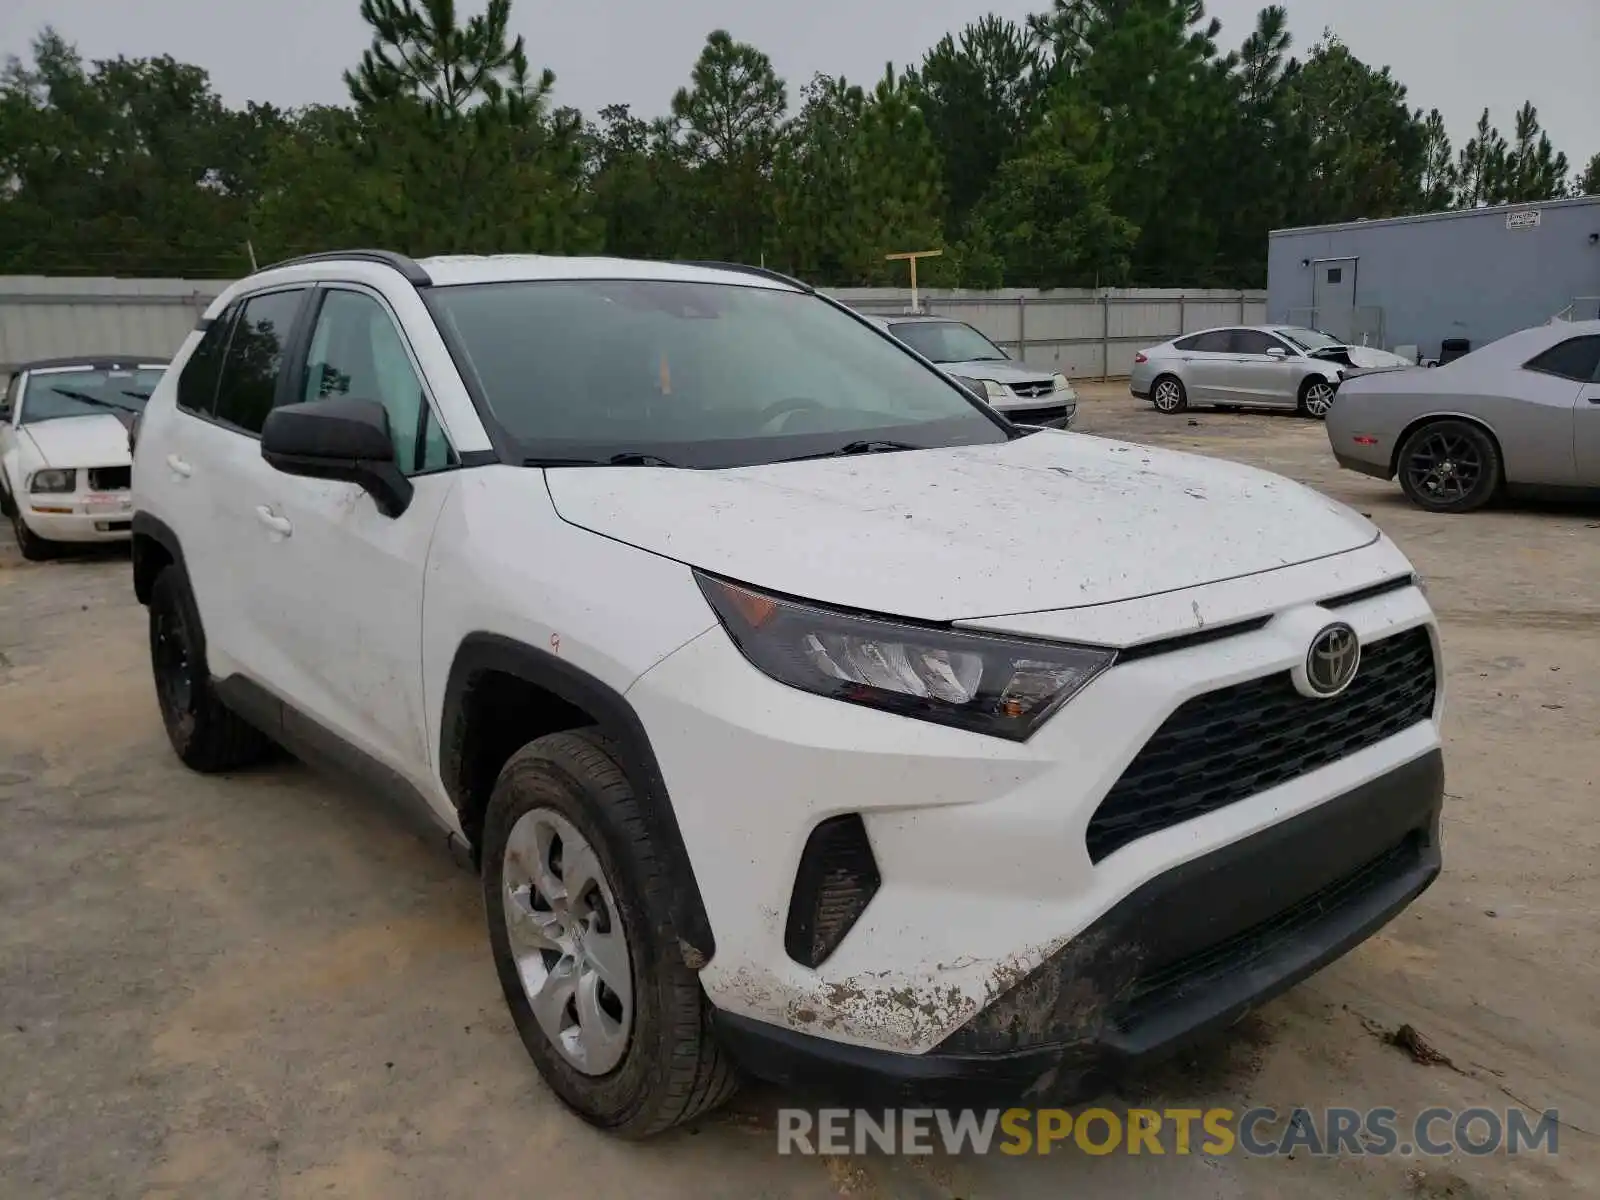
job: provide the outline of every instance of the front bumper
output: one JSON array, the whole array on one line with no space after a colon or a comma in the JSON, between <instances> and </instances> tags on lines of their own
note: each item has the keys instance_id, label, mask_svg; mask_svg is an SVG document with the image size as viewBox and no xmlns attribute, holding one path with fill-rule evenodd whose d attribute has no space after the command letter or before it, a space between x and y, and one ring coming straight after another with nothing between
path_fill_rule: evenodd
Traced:
<instances>
[{"instance_id":1,"label":"front bumper","mask_svg":"<svg viewBox=\"0 0 1600 1200\"><path fill-rule=\"evenodd\" d=\"M1440 871L1439 821L1443 792L1442 755L1436 749L1296 817L1161 874L1131 894L935 1050L917 1056L849 1045L723 1012L715 1017L718 1035L747 1072L773 1082L862 1099L973 1102L978 1095L1068 1102L1092 1093L1101 1081L1139 1063L1162 1058L1209 1031L1224 1027L1364 941L1426 889Z\"/></svg>"},{"instance_id":2,"label":"front bumper","mask_svg":"<svg viewBox=\"0 0 1600 1200\"><path fill-rule=\"evenodd\" d=\"M1393 547L1377 544L1332 560L1193 590L1171 614L1154 598L1036 616L1025 627L1037 636L1127 645L1181 628L1185 615L1205 611L1204 637L1160 652L1131 655L1100 676L1025 742L1015 743L831 700L777 684L748 664L719 626L690 641L636 680L626 696L649 733L716 944L699 977L710 1003L736 1027L740 1018L841 1046L922 1058L950 1053L950 1040L1014 986L1063 953L1081 954L1088 931L1156 880L1372 784L1439 748L1438 702L1370 744L1092 857L1088 841L1098 809L1167 719L1192 699L1247 681L1281 677L1304 659L1310 634L1333 618L1316 599L1363 589L1405 567ZM859 822L881 882L835 950L813 967L789 953L785 940L810 837L835 817ZM1344 603L1336 612L1367 643L1421 629L1437 660L1431 613L1419 589L1408 586ZM1219 637L1215 629L1257 613L1262 617Z\"/></svg>"},{"instance_id":3,"label":"front bumper","mask_svg":"<svg viewBox=\"0 0 1600 1200\"><path fill-rule=\"evenodd\" d=\"M18 505L23 521L36 536L47 541L70 543L87 543L125 540L131 537L132 504L129 492L87 494L81 492L62 494L32 494L21 497Z\"/></svg>"}]
</instances>

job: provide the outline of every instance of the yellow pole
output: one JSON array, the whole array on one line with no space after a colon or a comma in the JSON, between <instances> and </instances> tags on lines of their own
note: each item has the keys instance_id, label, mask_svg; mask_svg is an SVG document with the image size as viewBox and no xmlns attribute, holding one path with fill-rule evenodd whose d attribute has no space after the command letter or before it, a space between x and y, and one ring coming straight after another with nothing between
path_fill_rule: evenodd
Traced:
<instances>
[{"instance_id":1,"label":"yellow pole","mask_svg":"<svg viewBox=\"0 0 1600 1200\"><path fill-rule=\"evenodd\" d=\"M934 250L892 253L885 256L886 261L908 261L910 270L911 306L913 311L920 311L917 275L917 264L919 259L926 257L936 257L942 255L942 250Z\"/></svg>"}]
</instances>

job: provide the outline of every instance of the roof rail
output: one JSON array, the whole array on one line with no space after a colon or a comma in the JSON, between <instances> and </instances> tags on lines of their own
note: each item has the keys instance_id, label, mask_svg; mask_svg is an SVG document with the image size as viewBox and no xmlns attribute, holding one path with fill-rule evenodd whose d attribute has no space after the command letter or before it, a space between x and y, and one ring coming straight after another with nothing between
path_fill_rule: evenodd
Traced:
<instances>
[{"instance_id":1,"label":"roof rail","mask_svg":"<svg viewBox=\"0 0 1600 1200\"><path fill-rule=\"evenodd\" d=\"M409 283L418 288L432 286L431 277L414 259L396 252L374 249L351 249L319 252L294 257L262 267L262 271L284 267L322 262L351 261L373 263L389 266L401 274Z\"/></svg>"},{"instance_id":2,"label":"roof rail","mask_svg":"<svg viewBox=\"0 0 1600 1200\"><path fill-rule=\"evenodd\" d=\"M710 260L691 260L679 262L677 265L730 271L758 276L786 284L807 293L812 293L816 289L802 281L764 267L738 263Z\"/></svg>"}]
</instances>

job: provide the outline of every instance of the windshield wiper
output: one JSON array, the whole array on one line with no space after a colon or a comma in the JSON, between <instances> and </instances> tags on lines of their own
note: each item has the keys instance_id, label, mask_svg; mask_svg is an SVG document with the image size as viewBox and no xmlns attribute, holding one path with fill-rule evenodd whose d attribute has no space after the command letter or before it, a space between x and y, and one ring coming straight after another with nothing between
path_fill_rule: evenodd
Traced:
<instances>
[{"instance_id":1,"label":"windshield wiper","mask_svg":"<svg viewBox=\"0 0 1600 1200\"><path fill-rule=\"evenodd\" d=\"M850 442L831 450L815 454L804 455L781 461L798 461L889 452L921 450L929 448L900 441L881 439L861 439Z\"/></svg>"},{"instance_id":2,"label":"windshield wiper","mask_svg":"<svg viewBox=\"0 0 1600 1200\"><path fill-rule=\"evenodd\" d=\"M139 399L148 401L153 393L135 390L121 389L121 394Z\"/></svg>"},{"instance_id":3,"label":"windshield wiper","mask_svg":"<svg viewBox=\"0 0 1600 1200\"><path fill-rule=\"evenodd\" d=\"M49 390L78 402L84 403L92 406L138 414L143 410L132 406L121 405L98 396L73 390L52 386Z\"/></svg>"},{"instance_id":4,"label":"windshield wiper","mask_svg":"<svg viewBox=\"0 0 1600 1200\"><path fill-rule=\"evenodd\" d=\"M524 458L522 465L528 467L629 466L677 467L677 464L659 456L647 453L629 451L615 454L605 459L597 458L537 456Z\"/></svg>"}]
</instances>

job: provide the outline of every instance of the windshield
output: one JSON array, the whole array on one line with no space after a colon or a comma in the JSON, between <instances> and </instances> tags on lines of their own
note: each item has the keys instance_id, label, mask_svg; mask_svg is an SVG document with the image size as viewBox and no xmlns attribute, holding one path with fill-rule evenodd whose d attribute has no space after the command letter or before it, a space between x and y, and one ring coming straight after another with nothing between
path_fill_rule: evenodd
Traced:
<instances>
[{"instance_id":1,"label":"windshield","mask_svg":"<svg viewBox=\"0 0 1600 1200\"><path fill-rule=\"evenodd\" d=\"M530 461L550 465L603 464L727 467L850 451L978 444L1004 441L1012 434L947 380L850 315L814 295L762 287L645 280L565 280L448 286L425 293L465 377L473 382L507 440Z\"/></svg>"},{"instance_id":2,"label":"windshield","mask_svg":"<svg viewBox=\"0 0 1600 1200\"><path fill-rule=\"evenodd\" d=\"M1005 361L1008 356L977 330L963 323L952 321L919 321L891 324L890 329L896 337L933 362L940 363L975 361Z\"/></svg>"},{"instance_id":3,"label":"windshield","mask_svg":"<svg viewBox=\"0 0 1600 1200\"><path fill-rule=\"evenodd\" d=\"M1307 328L1283 328L1276 331L1291 342L1308 352L1346 344L1340 340L1324 332Z\"/></svg>"},{"instance_id":4,"label":"windshield","mask_svg":"<svg viewBox=\"0 0 1600 1200\"><path fill-rule=\"evenodd\" d=\"M20 406L19 424L27 425L54 419L109 413L139 414L164 373L164 368L101 370L87 369L37 371L29 374Z\"/></svg>"}]
</instances>

